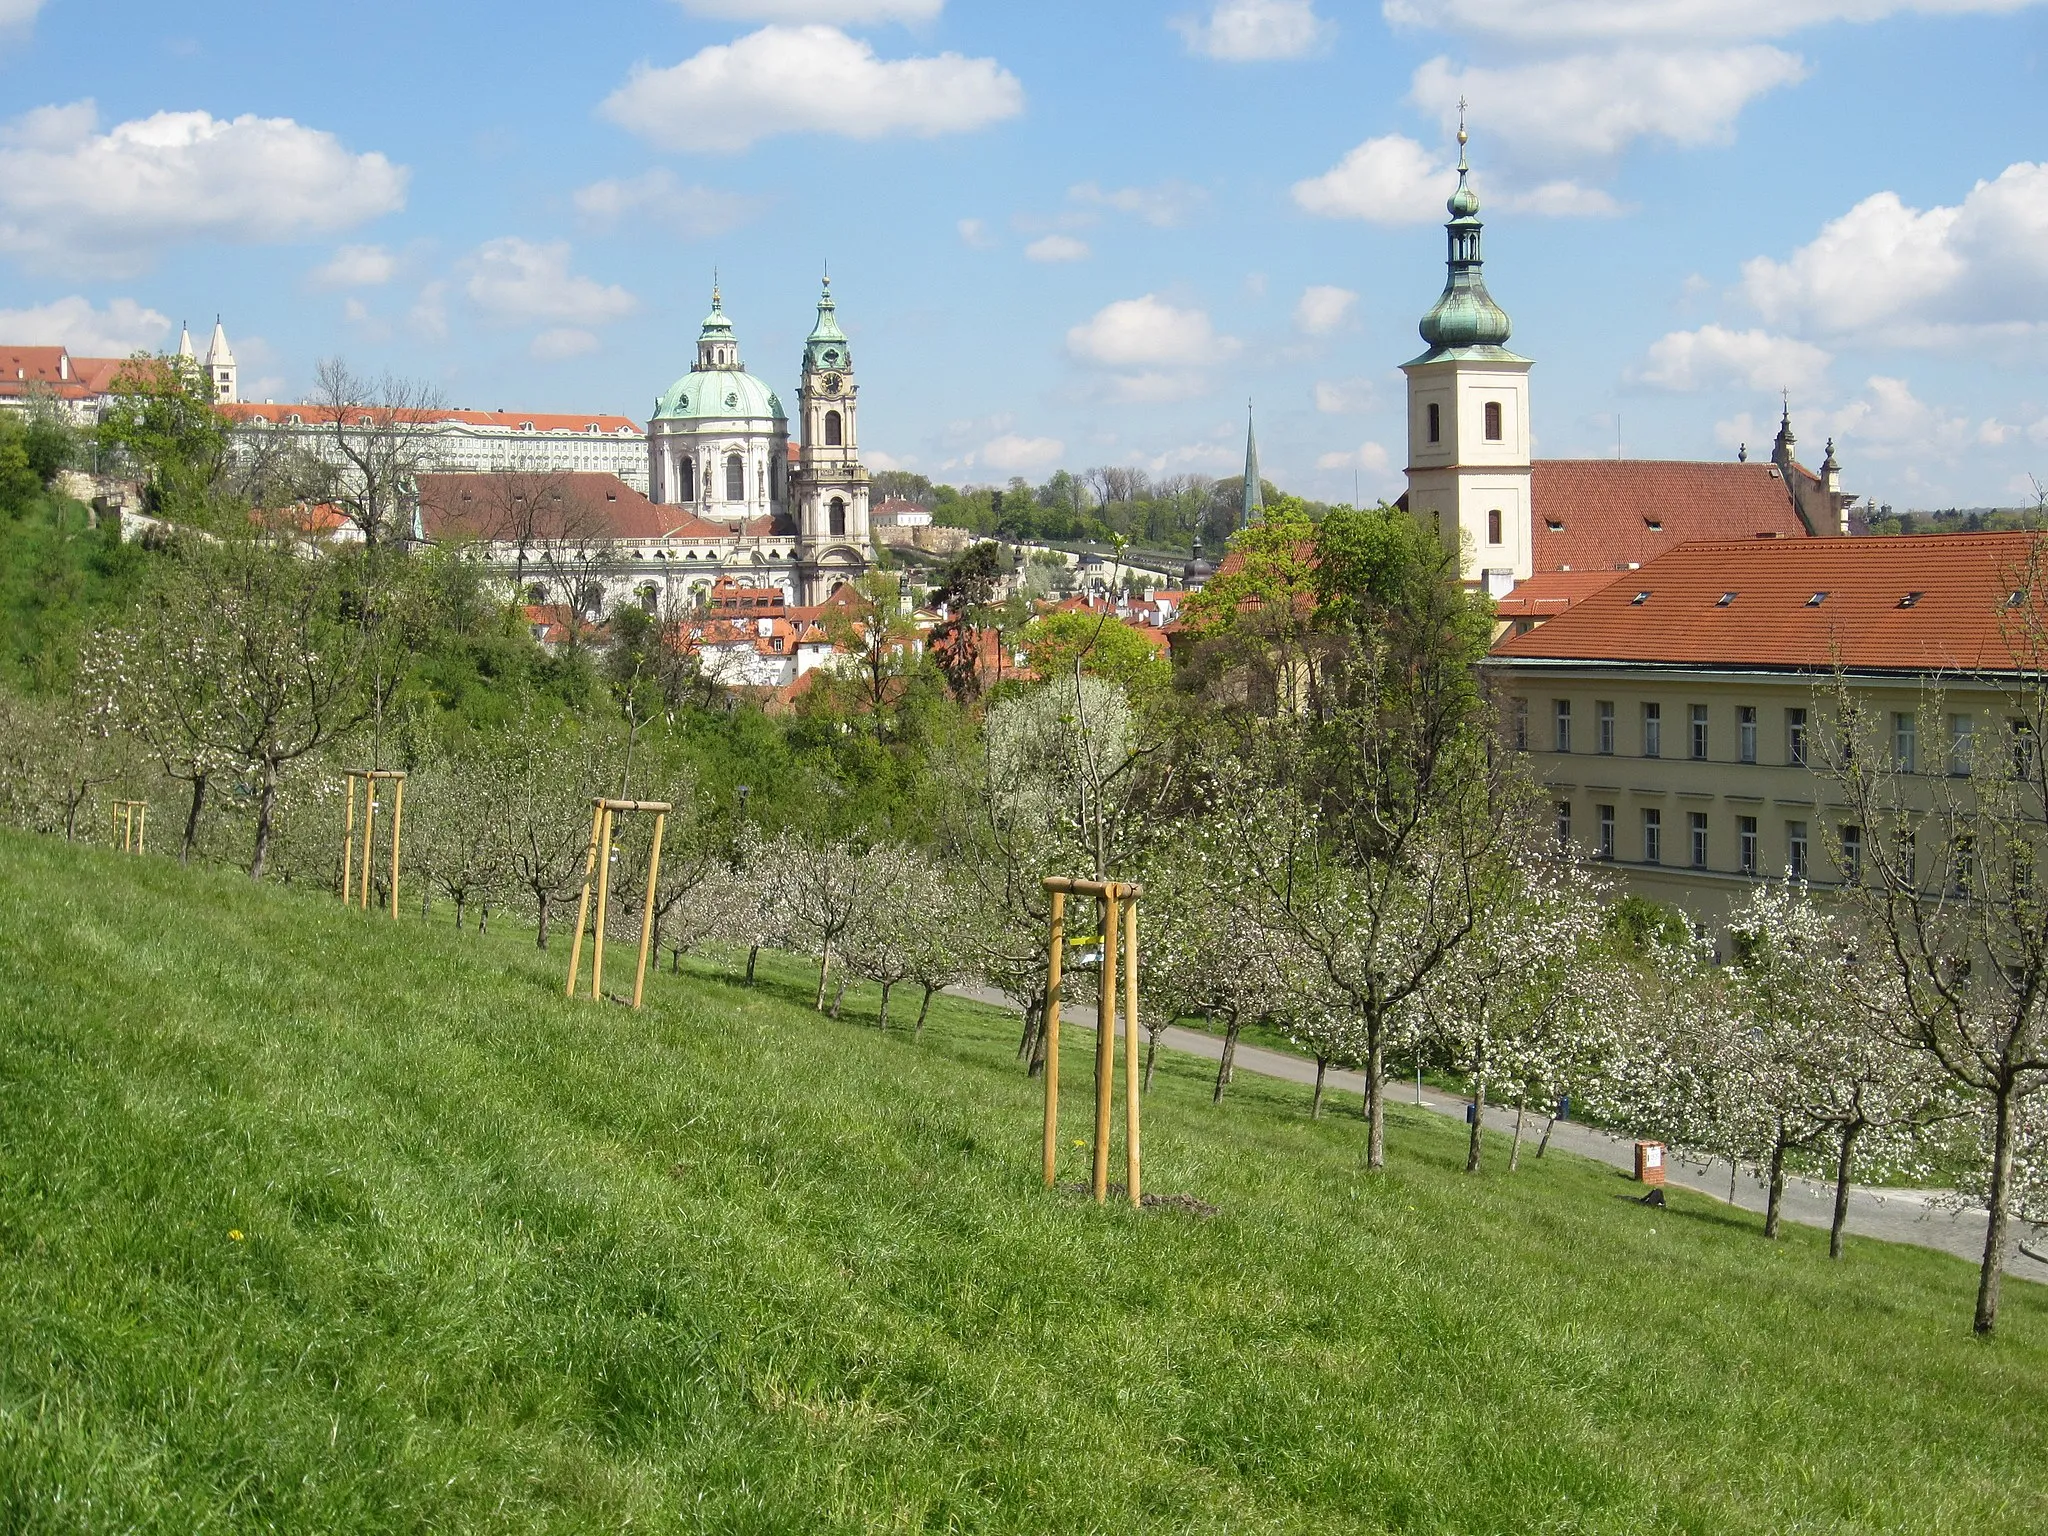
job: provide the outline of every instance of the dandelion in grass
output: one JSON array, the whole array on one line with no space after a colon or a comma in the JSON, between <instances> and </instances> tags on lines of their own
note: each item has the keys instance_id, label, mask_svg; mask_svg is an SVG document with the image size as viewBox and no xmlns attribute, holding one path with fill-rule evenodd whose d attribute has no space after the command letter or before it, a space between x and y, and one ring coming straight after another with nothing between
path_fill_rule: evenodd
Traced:
<instances>
[{"instance_id":1,"label":"dandelion in grass","mask_svg":"<svg viewBox=\"0 0 2048 1536\"><path fill-rule=\"evenodd\" d=\"M238 1229L230 1229L227 1235L231 1241L239 1243L244 1241L244 1234Z\"/></svg>"}]
</instances>

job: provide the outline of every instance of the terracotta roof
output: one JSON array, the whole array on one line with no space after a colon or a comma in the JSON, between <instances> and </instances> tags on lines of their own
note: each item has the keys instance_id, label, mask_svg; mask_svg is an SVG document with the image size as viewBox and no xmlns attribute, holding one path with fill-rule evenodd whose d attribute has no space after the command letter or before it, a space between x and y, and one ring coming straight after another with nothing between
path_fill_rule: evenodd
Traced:
<instances>
[{"instance_id":1,"label":"terracotta roof","mask_svg":"<svg viewBox=\"0 0 2048 1536\"><path fill-rule=\"evenodd\" d=\"M1614 581L1624 579L1627 573L1608 568L1587 570L1542 571L1520 582L1505 596L1497 600L1496 613L1499 618L1551 618Z\"/></svg>"},{"instance_id":2,"label":"terracotta roof","mask_svg":"<svg viewBox=\"0 0 2048 1536\"><path fill-rule=\"evenodd\" d=\"M1923 671L2010 668L2008 598L2027 584L2021 575L2037 536L2027 533L1691 543L1672 551L1609 583L1540 627L1502 640L1493 654L1504 660L1602 661L1754 668L1827 669L1838 663L1856 669ZM2035 622L2040 622L2048 594L2034 594Z\"/></svg>"},{"instance_id":3,"label":"terracotta roof","mask_svg":"<svg viewBox=\"0 0 2048 1536\"><path fill-rule=\"evenodd\" d=\"M24 395L30 385L40 385L62 399L85 399L107 393L114 376L130 359L70 356L64 346L0 346L0 396Z\"/></svg>"},{"instance_id":4,"label":"terracotta roof","mask_svg":"<svg viewBox=\"0 0 2048 1536\"><path fill-rule=\"evenodd\" d=\"M405 414L422 425L453 423L516 431L529 426L535 435L561 433L577 436L642 435L642 428L629 417L607 414L541 413L526 411L483 411L460 409L435 409ZM277 426L293 415L301 417L303 425L318 425L332 420L326 408L314 403L222 403L218 408L222 414L239 423L263 422Z\"/></svg>"},{"instance_id":5,"label":"terracotta roof","mask_svg":"<svg viewBox=\"0 0 2048 1536\"><path fill-rule=\"evenodd\" d=\"M1783 479L1769 463L1537 459L1532 466L1533 569L1537 572L1628 569L1688 540L1759 537L1799 538L1809 535Z\"/></svg>"},{"instance_id":6,"label":"terracotta roof","mask_svg":"<svg viewBox=\"0 0 2048 1536\"><path fill-rule=\"evenodd\" d=\"M422 474L416 477L423 525L428 539L509 537L514 526L524 522L524 508L506 501L507 495L524 494L526 487L544 488L544 505L533 526L534 538L693 539L714 542L730 538L731 530L680 507L658 506L614 475L590 472L535 472L530 475L499 475L487 473Z\"/></svg>"}]
</instances>

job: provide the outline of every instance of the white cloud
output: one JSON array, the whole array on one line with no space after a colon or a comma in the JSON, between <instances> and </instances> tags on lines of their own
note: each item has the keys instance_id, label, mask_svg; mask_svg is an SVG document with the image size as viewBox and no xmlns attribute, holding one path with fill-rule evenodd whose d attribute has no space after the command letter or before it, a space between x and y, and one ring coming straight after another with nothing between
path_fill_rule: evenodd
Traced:
<instances>
[{"instance_id":1,"label":"white cloud","mask_svg":"<svg viewBox=\"0 0 2048 1536\"><path fill-rule=\"evenodd\" d=\"M1086 259L1091 253L1090 247L1082 240L1067 235L1051 234L1038 239L1024 248L1026 258L1035 262L1050 263L1068 262Z\"/></svg>"},{"instance_id":2,"label":"white cloud","mask_svg":"<svg viewBox=\"0 0 2048 1536\"><path fill-rule=\"evenodd\" d=\"M625 289L569 272L570 248L566 242L539 244L511 236L487 241L465 264L467 297L492 318L510 323L552 321L578 326L596 325L621 318L637 309L637 300Z\"/></svg>"},{"instance_id":3,"label":"white cloud","mask_svg":"<svg viewBox=\"0 0 2048 1536\"><path fill-rule=\"evenodd\" d=\"M396 259L387 249L376 245L345 245L337 250L332 258L309 274L315 285L326 288L347 288L377 286L389 282L396 272Z\"/></svg>"},{"instance_id":4,"label":"white cloud","mask_svg":"<svg viewBox=\"0 0 2048 1536\"><path fill-rule=\"evenodd\" d=\"M1111 399L1120 403L1143 404L1170 403L1197 398L1209 392L1211 385L1206 374L1196 368L1177 372L1153 371L1114 377L1110 382L1109 394Z\"/></svg>"},{"instance_id":5,"label":"white cloud","mask_svg":"<svg viewBox=\"0 0 2048 1536\"><path fill-rule=\"evenodd\" d=\"M1182 34L1190 51L1229 63L1292 59L1306 56L1324 48L1335 34L1336 25L1316 15L1313 0L1218 0L1206 17L1181 17L1170 24Z\"/></svg>"},{"instance_id":6,"label":"white cloud","mask_svg":"<svg viewBox=\"0 0 2048 1536\"><path fill-rule=\"evenodd\" d=\"M1362 414L1376 403L1377 389L1371 380L1359 378L1318 381L1314 387L1314 398L1317 411L1324 414Z\"/></svg>"},{"instance_id":7,"label":"white cloud","mask_svg":"<svg viewBox=\"0 0 2048 1536\"><path fill-rule=\"evenodd\" d=\"M1456 182L1455 171L1437 162L1418 141L1396 133L1368 139L1347 153L1340 163L1321 176L1297 182L1291 190L1295 203L1306 211L1323 217L1363 219L1384 224L1417 223L1437 217Z\"/></svg>"},{"instance_id":8,"label":"white cloud","mask_svg":"<svg viewBox=\"0 0 2048 1536\"><path fill-rule=\"evenodd\" d=\"M1920 401L1904 378L1873 374L1860 394L1831 411L1802 411L1796 397L1792 406L1794 427L1800 432L1800 459L1810 464L1818 463L1827 440L1834 439L1848 481L1856 480L1858 463L1869 460L1904 465L1907 482L1918 481L1918 466L1936 462L1980 464L1983 448L2000 446L2016 432L1994 418L1979 422L1952 408ZM1775 407L1768 419L1760 420L1746 411L1716 424L1715 437L1726 447L1749 444L1752 458L1767 450L1777 426Z\"/></svg>"},{"instance_id":9,"label":"white cloud","mask_svg":"<svg viewBox=\"0 0 2048 1536\"><path fill-rule=\"evenodd\" d=\"M1754 329L1739 332L1711 323L1696 330L1671 332L1650 346L1646 364L1635 376L1642 382L1667 390L1686 391L1730 385L1771 392L1784 388L1802 392L1820 388L1831 360L1828 353L1814 344Z\"/></svg>"},{"instance_id":10,"label":"white cloud","mask_svg":"<svg viewBox=\"0 0 2048 1536\"><path fill-rule=\"evenodd\" d=\"M885 471L914 469L918 462L915 456L899 456L863 445L860 455L867 467L875 471Z\"/></svg>"},{"instance_id":11,"label":"white cloud","mask_svg":"<svg viewBox=\"0 0 2048 1536\"><path fill-rule=\"evenodd\" d=\"M1112 302L1086 322L1068 330L1067 347L1078 358L1112 368L1206 364L1235 351L1235 341L1217 336L1208 314L1200 309L1175 307L1151 293L1137 298Z\"/></svg>"},{"instance_id":12,"label":"white cloud","mask_svg":"<svg viewBox=\"0 0 2048 1536\"><path fill-rule=\"evenodd\" d=\"M1298 329L1309 335L1326 334L1339 328L1349 317L1360 296L1354 291L1331 285L1311 285L1305 289L1295 307L1294 322Z\"/></svg>"},{"instance_id":13,"label":"white cloud","mask_svg":"<svg viewBox=\"0 0 2048 1536\"><path fill-rule=\"evenodd\" d=\"M1638 137L1662 138L1688 147L1728 142L1738 113L1753 98L1804 79L1808 69L1799 57L1762 44L1732 48L1655 51L1636 48L1542 60L1503 68L1457 67L1441 56L1420 66L1413 77L1411 99L1447 124L1455 121L1461 97L1473 101L1472 119L1513 146L1518 155L1539 160L1547 156L1613 156Z\"/></svg>"},{"instance_id":14,"label":"white cloud","mask_svg":"<svg viewBox=\"0 0 2048 1536\"><path fill-rule=\"evenodd\" d=\"M1743 265L1744 294L1767 320L1824 335L1870 335L1905 344L1942 345L1995 336L2025 336L2048 324L2048 165L2023 162L2011 165L1993 181L1979 181L1958 205L1917 210L1888 190L1864 199L1782 263L1760 257Z\"/></svg>"},{"instance_id":15,"label":"white cloud","mask_svg":"<svg viewBox=\"0 0 2048 1536\"><path fill-rule=\"evenodd\" d=\"M1389 462L1388 451L1377 442L1367 441L1354 450L1327 452L1317 458L1317 468L1323 470L1356 469L1378 472L1386 469Z\"/></svg>"},{"instance_id":16,"label":"white cloud","mask_svg":"<svg viewBox=\"0 0 2048 1536\"><path fill-rule=\"evenodd\" d=\"M767 204L765 198L680 182L667 168L656 168L635 177L603 179L578 189L571 195L575 207L588 223L606 229L628 220L658 223L686 239L699 240L721 236L753 220Z\"/></svg>"},{"instance_id":17,"label":"white cloud","mask_svg":"<svg viewBox=\"0 0 2048 1536\"><path fill-rule=\"evenodd\" d=\"M2042 0L1383 0L1383 15L1395 26L1430 28L1521 41L1621 42L1640 40L1733 40L1787 35L1803 28L1833 22L1870 22L1901 14L1999 14L2020 11Z\"/></svg>"},{"instance_id":18,"label":"white cloud","mask_svg":"<svg viewBox=\"0 0 2048 1536\"><path fill-rule=\"evenodd\" d=\"M204 112L162 112L99 132L93 102L32 110L0 132L0 246L38 267L133 273L148 266L162 246L179 241L279 242L302 239L347 228L403 206L407 172L376 153L352 154L333 135L281 118L216 119Z\"/></svg>"},{"instance_id":19,"label":"white cloud","mask_svg":"<svg viewBox=\"0 0 2048 1536\"><path fill-rule=\"evenodd\" d=\"M600 344L597 336L587 330L571 327L550 328L538 334L531 343L529 350L534 358L544 361L557 361L588 354L597 350Z\"/></svg>"},{"instance_id":20,"label":"white cloud","mask_svg":"<svg viewBox=\"0 0 2048 1536\"><path fill-rule=\"evenodd\" d=\"M1545 217L1615 217L1624 211L1622 205L1604 189L1587 187L1573 180L1561 179L1542 183L1525 191L1508 193L1500 201L1505 209Z\"/></svg>"},{"instance_id":21,"label":"white cloud","mask_svg":"<svg viewBox=\"0 0 2048 1536\"><path fill-rule=\"evenodd\" d=\"M428 340L441 340L446 338L449 329L446 298L447 283L437 280L424 285L408 313L408 322L415 333Z\"/></svg>"},{"instance_id":22,"label":"white cloud","mask_svg":"<svg viewBox=\"0 0 2048 1536\"><path fill-rule=\"evenodd\" d=\"M1061 440L1048 437L1026 437L1009 432L984 444L975 456L983 467L1015 473L1046 469L1056 465L1064 454L1065 446Z\"/></svg>"},{"instance_id":23,"label":"white cloud","mask_svg":"<svg viewBox=\"0 0 2048 1536\"><path fill-rule=\"evenodd\" d=\"M772 26L727 44L714 45L669 68L638 67L600 108L613 121L666 150L706 152L736 151L777 133L821 132L868 140L898 133L927 137L982 128L1022 112L1025 92L1016 78L991 58L971 59L955 53L890 61L879 59L870 45L831 26Z\"/></svg>"},{"instance_id":24,"label":"white cloud","mask_svg":"<svg viewBox=\"0 0 2048 1536\"><path fill-rule=\"evenodd\" d=\"M1127 187L1106 190L1094 181L1077 184L1069 189L1070 200L1131 215L1155 227L1168 228L1182 224L1208 202L1207 189L1172 179L1151 187Z\"/></svg>"},{"instance_id":25,"label":"white cloud","mask_svg":"<svg viewBox=\"0 0 2048 1536\"><path fill-rule=\"evenodd\" d=\"M974 249L991 249L998 243L990 233L984 221L976 218L962 218L957 222L956 229L963 243Z\"/></svg>"},{"instance_id":26,"label":"white cloud","mask_svg":"<svg viewBox=\"0 0 2048 1536\"><path fill-rule=\"evenodd\" d=\"M94 307L85 297L73 295L39 306L0 310L0 335L22 345L63 346L79 356L125 356L135 351L151 349L166 339L171 323L166 316L125 297L110 301L103 309Z\"/></svg>"},{"instance_id":27,"label":"white cloud","mask_svg":"<svg viewBox=\"0 0 2048 1536\"><path fill-rule=\"evenodd\" d=\"M26 28L31 25L45 0L0 0L0 32Z\"/></svg>"},{"instance_id":28,"label":"white cloud","mask_svg":"<svg viewBox=\"0 0 2048 1536\"><path fill-rule=\"evenodd\" d=\"M842 24L891 21L916 22L934 20L941 12L946 0L679 0L683 10L691 15L751 22L828 22Z\"/></svg>"}]
</instances>

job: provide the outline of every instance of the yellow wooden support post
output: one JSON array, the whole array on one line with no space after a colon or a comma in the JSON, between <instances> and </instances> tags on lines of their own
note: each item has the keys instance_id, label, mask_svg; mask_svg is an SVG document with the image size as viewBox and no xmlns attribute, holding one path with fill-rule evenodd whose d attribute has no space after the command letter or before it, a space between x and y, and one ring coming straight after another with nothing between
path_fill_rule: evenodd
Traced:
<instances>
[{"instance_id":1,"label":"yellow wooden support post","mask_svg":"<svg viewBox=\"0 0 2048 1536\"><path fill-rule=\"evenodd\" d=\"M1141 1206L1140 1168L1141 1158L1139 1056L1137 1038L1139 1029L1138 942L1138 908L1136 898L1125 899L1125 938L1123 959L1125 1032L1125 1092L1128 1195L1134 1209Z\"/></svg>"},{"instance_id":2,"label":"yellow wooden support post","mask_svg":"<svg viewBox=\"0 0 2048 1536\"><path fill-rule=\"evenodd\" d=\"M1116 1001L1118 903L1114 886L1109 886L1100 899L1101 909L1102 956L1096 1048L1096 1105L1091 1194L1098 1205L1106 1201L1108 1179L1114 1071L1114 1036Z\"/></svg>"},{"instance_id":3,"label":"yellow wooden support post","mask_svg":"<svg viewBox=\"0 0 2048 1536\"><path fill-rule=\"evenodd\" d=\"M146 801L140 804L137 825L135 852L140 854L146 851L146 825L148 806Z\"/></svg>"},{"instance_id":4,"label":"yellow wooden support post","mask_svg":"<svg viewBox=\"0 0 2048 1536\"><path fill-rule=\"evenodd\" d=\"M598 852L598 843L604 812L600 806L594 809L584 880L578 907L571 956L571 964L564 996L573 998L579 973L585 925L589 910L593 872Z\"/></svg>"},{"instance_id":5,"label":"yellow wooden support post","mask_svg":"<svg viewBox=\"0 0 2048 1536\"><path fill-rule=\"evenodd\" d=\"M650 946L653 932L661 852L665 828L666 813L656 812L644 903L642 931L632 1006L636 1009L641 1007Z\"/></svg>"},{"instance_id":6,"label":"yellow wooden support post","mask_svg":"<svg viewBox=\"0 0 2048 1536\"><path fill-rule=\"evenodd\" d=\"M608 806L601 809L602 833L597 876L597 894L593 935L593 965L590 997L594 1000L602 999L602 979L614 818L614 812Z\"/></svg>"},{"instance_id":7,"label":"yellow wooden support post","mask_svg":"<svg viewBox=\"0 0 2048 1536\"><path fill-rule=\"evenodd\" d=\"M1065 892L1056 890L1050 893L1050 939L1045 1010L1042 1022L1043 1047L1045 1052L1043 1177L1047 1189L1054 1186L1057 1158L1060 1028L1060 994L1064 939L1064 916Z\"/></svg>"},{"instance_id":8,"label":"yellow wooden support post","mask_svg":"<svg viewBox=\"0 0 2048 1536\"><path fill-rule=\"evenodd\" d=\"M346 905L349 901L352 886L356 777L352 771L346 775L347 790L343 852L344 856L341 877L341 897Z\"/></svg>"},{"instance_id":9,"label":"yellow wooden support post","mask_svg":"<svg viewBox=\"0 0 2048 1536\"><path fill-rule=\"evenodd\" d=\"M391 836L390 865L390 915L395 922L399 915L400 836L402 823L405 777L399 776L395 781Z\"/></svg>"},{"instance_id":10,"label":"yellow wooden support post","mask_svg":"<svg viewBox=\"0 0 2048 1536\"><path fill-rule=\"evenodd\" d=\"M366 912L369 908L369 896L371 884L374 818L376 807L376 780L366 775L365 810L359 877L360 892L357 904Z\"/></svg>"}]
</instances>

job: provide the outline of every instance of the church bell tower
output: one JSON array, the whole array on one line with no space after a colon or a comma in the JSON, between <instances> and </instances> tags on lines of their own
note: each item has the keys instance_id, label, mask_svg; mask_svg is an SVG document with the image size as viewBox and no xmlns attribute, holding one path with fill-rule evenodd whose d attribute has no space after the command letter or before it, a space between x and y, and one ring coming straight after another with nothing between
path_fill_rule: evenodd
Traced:
<instances>
[{"instance_id":1,"label":"church bell tower","mask_svg":"<svg viewBox=\"0 0 2048 1536\"><path fill-rule=\"evenodd\" d=\"M806 342L799 388L800 440L797 485L798 576L803 605L822 603L838 585L865 574L872 562L869 523L869 475L858 456L857 393L849 342L837 322L829 277L825 278L816 323Z\"/></svg>"},{"instance_id":2,"label":"church bell tower","mask_svg":"<svg viewBox=\"0 0 2048 1536\"><path fill-rule=\"evenodd\" d=\"M1449 200L1447 281L1440 297L1418 326L1428 351L1402 367L1408 381L1408 504L1411 512L1434 522L1446 547L1459 555L1464 581L1498 597L1533 572L1529 384L1530 360L1506 350L1512 322L1487 291L1482 275L1480 201L1470 186L1461 111L1457 186Z\"/></svg>"}]
</instances>

